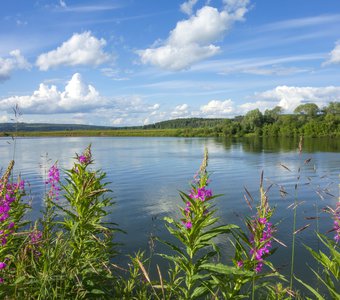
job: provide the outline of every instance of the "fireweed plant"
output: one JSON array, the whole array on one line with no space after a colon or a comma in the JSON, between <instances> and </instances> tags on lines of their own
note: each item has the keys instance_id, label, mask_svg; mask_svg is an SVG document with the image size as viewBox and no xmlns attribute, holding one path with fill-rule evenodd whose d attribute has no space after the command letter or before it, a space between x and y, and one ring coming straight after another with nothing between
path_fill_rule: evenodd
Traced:
<instances>
[{"instance_id":1,"label":"fireweed plant","mask_svg":"<svg viewBox=\"0 0 340 300\"><path fill-rule=\"evenodd\" d=\"M167 284L163 284L167 299L194 299L206 297L215 299L222 298L227 299L233 291L227 295L227 293L221 284L225 284L221 279L225 280L225 275L234 274L240 276L251 276L251 272L240 270L232 266L228 266L218 262L220 259L220 250L215 242L215 238L223 234L230 234L232 229L238 229L237 225L217 225L219 218L214 216L216 211L213 206L212 200L218 196L214 196L212 190L208 188L209 180L209 175L207 171L208 155L206 150L199 172L194 177L189 194L180 191L180 195L183 202L183 206L180 211L182 217L178 221L168 217L165 218L167 228L170 234L178 240L178 244L162 241L173 250L174 255L159 254L170 262L169 281Z\"/></svg>"},{"instance_id":2,"label":"fireweed plant","mask_svg":"<svg viewBox=\"0 0 340 300\"><path fill-rule=\"evenodd\" d=\"M12 267L15 262L15 257L16 249L22 242L23 237L18 234L19 229L27 224L22 220L28 207L20 201L25 194L24 187L24 182L19 177L16 184L9 181L14 164L12 159L6 171L0 180L0 285L0 292L2 287L6 287L8 282L15 276Z\"/></svg>"},{"instance_id":3,"label":"fireweed plant","mask_svg":"<svg viewBox=\"0 0 340 300\"><path fill-rule=\"evenodd\" d=\"M6 299L112 299L114 287L111 263L111 259L116 255L116 247L113 241L113 236L117 228L115 223L106 222L106 218L113 203L107 195L109 191L106 187L107 183L102 183L105 176L103 172L90 170L93 162L90 145L81 155L77 155L73 167L65 172L65 183L60 181L60 174L57 164L52 165L48 173L45 205L41 219L34 223L29 230L23 228L22 219L27 208L20 199L23 194L23 181L13 184L7 183L13 162L1 180L1 213L2 245L0 249L0 272L1 276L0 297Z\"/></svg>"}]
</instances>

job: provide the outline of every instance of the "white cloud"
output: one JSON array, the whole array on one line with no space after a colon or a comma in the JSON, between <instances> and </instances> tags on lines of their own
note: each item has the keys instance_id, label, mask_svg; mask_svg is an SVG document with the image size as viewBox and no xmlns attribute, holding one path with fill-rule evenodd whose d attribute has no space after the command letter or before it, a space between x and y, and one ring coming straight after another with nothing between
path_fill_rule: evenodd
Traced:
<instances>
[{"instance_id":1,"label":"white cloud","mask_svg":"<svg viewBox=\"0 0 340 300\"><path fill-rule=\"evenodd\" d=\"M1 58L0 56L0 81L6 80L10 78L12 72L17 69L24 69L28 70L31 66L23 56L21 55L20 50L16 49L17 50L14 50L9 53L10 57L6 58Z\"/></svg>"},{"instance_id":2,"label":"white cloud","mask_svg":"<svg viewBox=\"0 0 340 300\"><path fill-rule=\"evenodd\" d=\"M237 114L243 115L252 110L258 109L263 112L267 109L271 109L278 105L277 101L256 101L254 102L250 102L242 104L238 106Z\"/></svg>"},{"instance_id":3,"label":"white cloud","mask_svg":"<svg viewBox=\"0 0 340 300\"><path fill-rule=\"evenodd\" d=\"M224 101L216 100L212 100L207 104L200 107L200 112L204 115L210 117L216 117L229 116L233 114L235 109L234 108L233 100L229 99Z\"/></svg>"},{"instance_id":4,"label":"white cloud","mask_svg":"<svg viewBox=\"0 0 340 300\"><path fill-rule=\"evenodd\" d=\"M9 122L9 117L6 115L0 115L0 123L5 123Z\"/></svg>"},{"instance_id":5,"label":"white cloud","mask_svg":"<svg viewBox=\"0 0 340 300\"><path fill-rule=\"evenodd\" d=\"M105 47L106 43L105 39L97 39L96 37L92 36L91 32L87 31L80 34L76 33L68 40L56 49L46 53L41 54L37 59L36 64L39 68L41 70L45 71L51 68L60 66L61 65L75 66L78 65L91 65L96 66L108 61L111 57L109 54L104 52L103 49Z\"/></svg>"},{"instance_id":6,"label":"white cloud","mask_svg":"<svg viewBox=\"0 0 340 300\"><path fill-rule=\"evenodd\" d=\"M190 113L189 112L189 106L187 104L183 104L181 105L177 105L173 111L171 112L171 116L175 118L184 117L189 117Z\"/></svg>"},{"instance_id":7,"label":"white cloud","mask_svg":"<svg viewBox=\"0 0 340 300\"><path fill-rule=\"evenodd\" d=\"M186 20L179 21L174 29L170 33L168 39L160 46L137 51L141 59L142 63L155 65L165 69L176 71L190 67L194 63L215 55L220 51L221 48L211 43L222 39L224 34L230 29L234 22L243 20L244 15L247 11L246 5L248 4L248 0L237 1L237 5L232 1L226 4L224 9L220 11L212 6L205 6L198 10L195 15Z\"/></svg>"},{"instance_id":8,"label":"white cloud","mask_svg":"<svg viewBox=\"0 0 340 300\"><path fill-rule=\"evenodd\" d=\"M17 104L23 113L34 114L48 114L68 112L81 112L94 109L99 106L104 106L108 104L106 100L102 98L92 85L87 85L83 82L80 73L75 73L65 87L64 91L59 91L55 85L48 86L48 85L41 83L39 86L38 90L34 91L32 95L22 96L15 96L0 100L0 109L10 111Z\"/></svg>"},{"instance_id":9,"label":"white cloud","mask_svg":"<svg viewBox=\"0 0 340 300\"><path fill-rule=\"evenodd\" d=\"M336 44L335 48L330 52L328 61L325 62L324 65L331 64L339 64L340 62L340 42L339 40Z\"/></svg>"},{"instance_id":10,"label":"white cloud","mask_svg":"<svg viewBox=\"0 0 340 300\"><path fill-rule=\"evenodd\" d=\"M193 8L198 1L199 0L189 0L185 2L180 5L180 10L184 13L190 15L192 15L193 11Z\"/></svg>"},{"instance_id":11,"label":"white cloud","mask_svg":"<svg viewBox=\"0 0 340 300\"><path fill-rule=\"evenodd\" d=\"M257 94L258 98L271 101L277 101L277 105L281 106L287 112L292 112L298 105L309 102L312 102L316 104L321 107L332 101L335 102L340 102L340 87L335 86L321 87L305 87L283 86L279 86L274 89L270 90Z\"/></svg>"}]
</instances>

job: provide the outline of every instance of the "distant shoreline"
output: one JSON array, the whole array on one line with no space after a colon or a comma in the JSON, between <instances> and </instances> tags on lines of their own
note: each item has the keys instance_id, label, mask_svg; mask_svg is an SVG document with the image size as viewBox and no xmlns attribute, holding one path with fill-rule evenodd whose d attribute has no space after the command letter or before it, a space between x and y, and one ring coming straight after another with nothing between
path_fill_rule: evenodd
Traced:
<instances>
[{"instance_id":1,"label":"distant shoreline","mask_svg":"<svg viewBox=\"0 0 340 300\"><path fill-rule=\"evenodd\" d=\"M289 138L300 137L297 135L286 136L282 135L273 136L269 135L259 135L255 133L250 133L242 135L228 135L205 128L178 128L176 129L139 129L103 130L84 130L50 131L29 131L7 132L0 132L0 137L10 137L8 138L17 137L219 137L232 138L253 137L276 138ZM331 132L327 135L315 136L304 135L304 137L331 138L340 139L340 137Z\"/></svg>"}]
</instances>

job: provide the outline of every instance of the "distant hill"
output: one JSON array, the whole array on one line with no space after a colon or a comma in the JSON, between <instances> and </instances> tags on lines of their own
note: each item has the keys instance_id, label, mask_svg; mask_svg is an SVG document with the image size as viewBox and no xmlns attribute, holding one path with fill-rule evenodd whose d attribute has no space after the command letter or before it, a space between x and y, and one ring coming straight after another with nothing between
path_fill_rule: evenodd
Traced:
<instances>
[{"instance_id":1,"label":"distant hill","mask_svg":"<svg viewBox=\"0 0 340 300\"><path fill-rule=\"evenodd\" d=\"M60 124L38 123L0 123L0 132L11 132L20 131L24 132L41 131L65 131L88 130L110 130L115 129L114 127L98 126L87 125L69 124Z\"/></svg>"},{"instance_id":2,"label":"distant hill","mask_svg":"<svg viewBox=\"0 0 340 300\"><path fill-rule=\"evenodd\" d=\"M225 119L215 118L217 119L193 118L183 118L181 119L177 119L164 121L153 124L141 126L110 127L108 126L83 125L75 124L61 124L39 123L0 123L0 132L13 132L17 131L26 132L42 131L47 132L59 131L96 130L122 130L135 129L139 130L144 129L165 129L188 128L200 128L213 127L223 123Z\"/></svg>"}]
</instances>

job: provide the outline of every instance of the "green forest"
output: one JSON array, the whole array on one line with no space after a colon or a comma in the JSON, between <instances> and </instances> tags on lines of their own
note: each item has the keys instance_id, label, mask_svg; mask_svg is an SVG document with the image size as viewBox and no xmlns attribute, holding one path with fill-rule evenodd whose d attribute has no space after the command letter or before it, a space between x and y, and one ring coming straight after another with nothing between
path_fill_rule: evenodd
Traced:
<instances>
[{"instance_id":1,"label":"green forest","mask_svg":"<svg viewBox=\"0 0 340 300\"><path fill-rule=\"evenodd\" d=\"M279 106L267 110L263 113L258 109L251 110L243 116L237 116L232 119L207 119L201 118L179 119L162 122L152 125L144 126L145 129L177 129L178 135L192 136L235 136L239 137L247 135L282 137L292 137L301 135L311 137L334 136L340 136L340 103L332 101L329 105L321 109L313 103L302 104L295 108L294 114L283 114L283 109Z\"/></svg>"}]
</instances>

